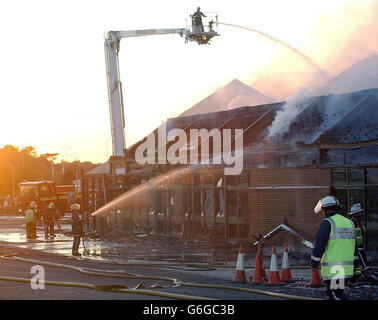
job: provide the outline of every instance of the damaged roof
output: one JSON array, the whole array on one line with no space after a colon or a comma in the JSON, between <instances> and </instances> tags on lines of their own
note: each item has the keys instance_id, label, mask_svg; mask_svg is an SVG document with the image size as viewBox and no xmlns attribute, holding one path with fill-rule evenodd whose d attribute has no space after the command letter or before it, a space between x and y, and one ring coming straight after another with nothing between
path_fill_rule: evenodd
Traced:
<instances>
[{"instance_id":1,"label":"damaged roof","mask_svg":"<svg viewBox=\"0 0 378 320\"><path fill-rule=\"evenodd\" d=\"M350 112L340 121L328 130L324 132L320 138L329 142L349 143L354 142L366 141L378 139L378 89L374 92L371 92Z\"/></svg>"},{"instance_id":2,"label":"damaged roof","mask_svg":"<svg viewBox=\"0 0 378 320\"><path fill-rule=\"evenodd\" d=\"M268 136L270 127L277 116L285 111L290 103L283 102L252 107L248 106L230 110L168 119L166 123L167 132L174 128L182 129L187 132L191 129L244 129L243 136L245 151L245 158L252 160L253 165L270 162L273 166L278 164L271 156L265 159L261 155L266 153L275 154L280 158L279 162L284 166L306 165L318 163L319 154L317 149L328 143L328 161L335 164L377 162L378 154L378 97L378 89L370 89L339 95L331 94L329 95L305 98L296 103L300 111L292 120L289 116L289 125L283 129L277 140L265 140ZM128 157L133 158L135 150L146 138L144 138L128 149ZM372 145L368 144L352 146L347 144L373 141ZM297 162L299 156L302 160ZM152 132L156 133L157 129Z\"/></svg>"},{"instance_id":3,"label":"damaged roof","mask_svg":"<svg viewBox=\"0 0 378 320\"><path fill-rule=\"evenodd\" d=\"M344 143L377 139L377 122L376 114L378 107L378 89L370 89L339 95L332 94L324 96L306 98L300 101L301 106L299 106L302 110L291 122L287 131L279 137L278 142L288 144L299 142L306 144L312 144L318 140L331 142ZM367 116L369 113L372 117ZM283 110L286 110L284 105Z\"/></svg>"}]
</instances>

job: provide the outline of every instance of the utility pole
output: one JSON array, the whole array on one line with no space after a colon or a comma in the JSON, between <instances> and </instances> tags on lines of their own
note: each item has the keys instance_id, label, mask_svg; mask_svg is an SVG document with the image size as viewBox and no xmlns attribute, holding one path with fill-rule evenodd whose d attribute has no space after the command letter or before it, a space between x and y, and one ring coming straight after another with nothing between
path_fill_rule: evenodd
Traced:
<instances>
[{"instance_id":1,"label":"utility pole","mask_svg":"<svg viewBox=\"0 0 378 320\"><path fill-rule=\"evenodd\" d=\"M14 201L15 197L15 168L12 164L12 198Z\"/></svg>"},{"instance_id":2,"label":"utility pole","mask_svg":"<svg viewBox=\"0 0 378 320\"><path fill-rule=\"evenodd\" d=\"M78 180L78 160L76 156L75 167L75 180Z\"/></svg>"}]
</instances>

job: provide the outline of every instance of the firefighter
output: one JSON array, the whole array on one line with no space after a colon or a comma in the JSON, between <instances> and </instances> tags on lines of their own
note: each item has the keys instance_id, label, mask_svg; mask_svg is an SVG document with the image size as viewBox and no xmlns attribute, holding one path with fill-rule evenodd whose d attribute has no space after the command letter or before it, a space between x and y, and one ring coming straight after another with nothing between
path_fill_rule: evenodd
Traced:
<instances>
[{"instance_id":1,"label":"firefighter","mask_svg":"<svg viewBox=\"0 0 378 320\"><path fill-rule=\"evenodd\" d=\"M355 203L351 208L349 215L352 222L353 222L358 250L359 263L363 270L368 270L369 268L367 263L367 259L366 254L364 248L364 238L366 230L364 226L362 226L361 222L363 218L364 211L361 207L361 203ZM355 276L353 280L357 280L362 272L361 268L356 268L354 274Z\"/></svg>"},{"instance_id":2,"label":"firefighter","mask_svg":"<svg viewBox=\"0 0 378 320\"><path fill-rule=\"evenodd\" d=\"M35 202L31 202L29 206L29 209L25 211L25 219L26 229L27 239L33 239L37 238L36 231L35 211L37 206Z\"/></svg>"},{"instance_id":3,"label":"firefighter","mask_svg":"<svg viewBox=\"0 0 378 320\"><path fill-rule=\"evenodd\" d=\"M55 221L58 225L57 219L57 215L54 202L51 202L48 207L45 211L43 217L44 226L45 234L45 238L51 237L55 237L54 227L54 223Z\"/></svg>"},{"instance_id":4,"label":"firefighter","mask_svg":"<svg viewBox=\"0 0 378 320\"><path fill-rule=\"evenodd\" d=\"M205 17L207 16L200 11L200 7L197 7L197 11L191 16L192 18L192 32L195 33L204 32L204 30L202 20L202 16Z\"/></svg>"},{"instance_id":5,"label":"firefighter","mask_svg":"<svg viewBox=\"0 0 378 320\"><path fill-rule=\"evenodd\" d=\"M333 196L328 196L320 200L313 211L317 214L322 213L325 218L321 224L316 234L315 246L311 256L311 268L313 273L321 262L321 275L326 286L327 295L330 300L348 300L344 293L346 279L352 278L354 274L354 266L358 264L357 249L353 224L351 221L340 214L340 202Z\"/></svg>"},{"instance_id":6,"label":"firefighter","mask_svg":"<svg viewBox=\"0 0 378 320\"><path fill-rule=\"evenodd\" d=\"M81 238L83 235L83 230L82 219L80 216L79 209L80 211L80 205L76 203L73 203L70 208L72 213L71 221L72 225L72 233L74 237L72 249L72 255L75 256L79 256L81 255L78 251L80 243Z\"/></svg>"}]
</instances>

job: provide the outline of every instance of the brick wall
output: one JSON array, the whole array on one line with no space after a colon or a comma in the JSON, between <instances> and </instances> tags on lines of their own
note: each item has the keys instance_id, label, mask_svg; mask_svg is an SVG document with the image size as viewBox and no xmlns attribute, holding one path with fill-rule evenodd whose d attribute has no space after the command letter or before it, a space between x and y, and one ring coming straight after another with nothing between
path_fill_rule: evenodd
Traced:
<instances>
[{"instance_id":1,"label":"brick wall","mask_svg":"<svg viewBox=\"0 0 378 320\"><path fill-rule=\"evenodd\" d=\"M307 169L254 169L250 171L249 208L249 228L252 242L256 240L253 236L264 235L280 224L284 223L291 227L308 240L313 241L315 236L316 231L323 218L314 214L313 209L319 199L329 194L329 187L331 184L331 176L330 169ZM278 241L282 238L288 239L285 231L280 233L284 233L273 238Z\"/></svg>"}]
</instances>

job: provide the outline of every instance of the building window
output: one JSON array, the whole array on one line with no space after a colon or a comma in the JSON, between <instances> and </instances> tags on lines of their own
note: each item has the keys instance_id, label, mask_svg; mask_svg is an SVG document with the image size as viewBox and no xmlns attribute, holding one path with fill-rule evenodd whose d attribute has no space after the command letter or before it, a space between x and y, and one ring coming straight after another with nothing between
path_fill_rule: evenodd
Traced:
<instances>
[{"instance_id":1,"label":"building window","mask_svg":"<svg viewBox=\"0 0 378 320\"><path fill-rule=\"evenodd\" d=\"M367 221L371 222L378 223L378 187L368 187L367 189L366 187L367 198L366 196L367 202L367 215L366 217Z\"/></svg>"},{"instance_id":2,"label":"building window","mask_svg":"<svg viewBox=\"0 0 378 320\"><path fill-rule=\"evenodd\" d=\"M335 185L347 185L347 169L343 169L342 168L338 169L333 169L332 172L332 184Z\"/></svg>"},{"instance_id":3,"label":"building window","mask_svg":"<svg viewBox=\"0 0 378 320\"><path fill-rule=\"evenodd\" d=\"M349 169L349 183L352 184L363 184L363 169Z\"/></svg>"},{"instance_id":4,"label":"building window","mask_svg":"<svg viewBox=\"0 0 378 320\"><path fill-rule=\"evenodd\" d=\"M378 168L367 168L366 171L366 184L373 184L378 185Z\"/></svg>"},{"instance_id":5,"label":"building window","mask_svg":"<svg viewBox=\"0 0 378 320\"><path fill-rule=\"evenodd\" d=\"M338 199L341 205L341 212L346 218L348 215L349 210L348 199L348 190L346 189L336 189L332 194Z\"/></svg>"},{"instance_id":6,"label":"building window","mask_svg":"<svg viewBox=\"0 0 378 320\"><path fill-rule=\"evenodd\" d=\"M364 193L364 189L350 189L349 192L349 208L350 208L354 205L352 204L360 203L362 208L365 208L365 203L364 199L365 199Z\"/></svg>"},{"instance_id":7,"label":"building window","mask_svg":"<svg viewBox=\"0 0 378 320\"><path fill-rule=\"evenodd\" d=\"M42 186L41 185L39 194L42 198L43 196L47 196L49 195L48 191L48 187L46 186Z\"/></svg>"}]
</instances>

